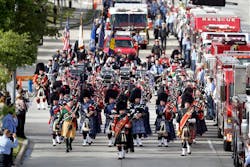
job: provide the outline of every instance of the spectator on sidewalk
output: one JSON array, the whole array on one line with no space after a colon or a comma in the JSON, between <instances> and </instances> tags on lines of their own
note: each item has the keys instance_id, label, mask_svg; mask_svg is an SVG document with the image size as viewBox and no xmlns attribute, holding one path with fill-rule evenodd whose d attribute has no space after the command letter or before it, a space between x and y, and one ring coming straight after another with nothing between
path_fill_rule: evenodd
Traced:
<instances>
[{"instance_id":1,"label":"spectator on sidewalk","mask_svg":"<svg viewBox=\"0 0 250 167\"><path fill-rule=\"evenodd\" d=\"M11 141L10 136L11 138L11 133L8 129L4 129L3 136L0 137L0 166L3 167L10 167L12 166L12 162L11 160L12 158L11 149L16 148L18 146L18 142L16 138L16 134L14 132L13 137L13 141Z\"/></svg>"},{"instance_id":2,"label":"spectator on sidewalk","mask_svg":"<svg viewBox=\"0 0 250 167\"><path fill-rule=\"evenodd\" d=\"M24 131L25 122L26 118L26 113L28 108L24 98L21 94L19 96L18 94L16 101L17 117L18 121L17 132L17 136L22 138L26 138Z\"/></svg>"},{"instance_id":3,"label":"spectator on sidewalk","mask_svg":"<svg viewBox=\"0 0 250 167\"><path fill-rule=\"evenodd\" d=\"M212 77L208 77L207 81L207 85L206 86L205 91L207 98L207 119L212 120L215 118L215 108L214 101L213 97L215 89L215 85Z\"/></svg>"},{"instance_id":4,"label":"spectator on sidewalk","mask_svg":"<svg viewBox=\"0 0 250 167\"><path fill-rule=\"evenodd\" d=\"M196 63L198 58L197 55L198 57L197 53L196 48L193 44L192 49L191 53L192 51L191 56L191 69L195 74L196 68Z\"/></svg>"},{"instance_id":5,"label":"spectator on sidewalk","mask_svg":"<svg viewBox=\"0 0 250 167\"><path fill-rule=\"evenodd\" d=\"M8 137L13 143L14 139L13 135L16 134L16 128L18 124L18 123L14 110L12 111L10 110L8 114L5 116L4 117L2 121L2 127L3 133L6 128L9 132L10 133ZM13 155L13 150L12 147L9 154L8 152L9 157L8 160L11 166L13 164L12 153ZM0 144L0 152L1 150L1 142ZM2 152L1 153L2 155Z\"/></svg>"}]
</instances>

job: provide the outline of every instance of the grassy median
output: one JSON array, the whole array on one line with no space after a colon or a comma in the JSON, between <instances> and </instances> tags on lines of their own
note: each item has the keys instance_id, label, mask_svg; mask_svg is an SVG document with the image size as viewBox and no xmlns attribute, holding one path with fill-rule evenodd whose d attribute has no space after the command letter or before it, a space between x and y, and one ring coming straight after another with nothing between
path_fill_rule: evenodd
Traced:
<instances>
[{"instance_id":1,"label":"grassy median","mask_svg":"<svg viewBox=\"0 0 250 167\"><path fill-rule=\"evenodd\" d=\"M13 154L14 160L20 151L22 147L23 143L25 139L17 137L19 138L17 138L18 140L18 147L14 148L13 150Z\"/></svg>"}]
</instances>

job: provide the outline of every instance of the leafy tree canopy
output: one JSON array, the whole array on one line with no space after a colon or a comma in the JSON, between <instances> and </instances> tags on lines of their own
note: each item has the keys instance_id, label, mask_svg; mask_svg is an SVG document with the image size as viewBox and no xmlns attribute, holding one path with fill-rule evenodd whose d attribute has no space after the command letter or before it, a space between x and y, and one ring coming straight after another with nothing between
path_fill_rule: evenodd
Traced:
<instances>
[{"instance_id":1,"label":"leafy tree canopy","mask_svg":"<svg viewBox=\"0 0 250 167\"><path fill-rule=\"evenodd\" d=\"M0 0L0 25L1 25L0 29L3 29L3 31L13 30L14 32L18 32L19 34L28 33L30 34L31 39L34 43L38 44L39 40L43 35L46 28L46 18L47 14L46 9L46 5L48 0Z\"/></svg>"},{"instance_id":2,"label":"leafy tree canopy","mask_svg":"<svg viewBox=\"0 0 250 167\"><path fill-rule=\"evenodd\" d=\"M19 34L11 30L6 32L0 31L0 64L7 68L10 71L12 71L19 67L29 64L31 64L35 62L37 53L37 48L36 44L32 43L32 41L30 37L27 33Z\"/></svg>"}]
</instances>

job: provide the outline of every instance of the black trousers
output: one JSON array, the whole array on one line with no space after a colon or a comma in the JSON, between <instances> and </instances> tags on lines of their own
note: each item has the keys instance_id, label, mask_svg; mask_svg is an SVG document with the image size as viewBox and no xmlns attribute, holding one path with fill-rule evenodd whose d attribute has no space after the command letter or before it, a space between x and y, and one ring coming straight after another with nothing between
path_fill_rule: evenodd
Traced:
<instances>
[{"instance_id":1,"label":"black trousers","mask_svg":"<svg viewBox=\"0 0 250 167\"><path fill-rule=\"evenodd\" d=\"M18 122L17 131L17 136L20 137L25 137L24 130L26 115L25 111L24 113L21 113L17 115Z\"/></svg>"},{"instance_id":2,"label":"black trousers","mask_svg":"<svg viewBox=\"0 0 250 167\"><path fill-rule=\"evenodd\" d=\"M11 156L6 154L0 154L0 167L11 167L11 159L10 161Z\"/></svg>"}]
</instances>

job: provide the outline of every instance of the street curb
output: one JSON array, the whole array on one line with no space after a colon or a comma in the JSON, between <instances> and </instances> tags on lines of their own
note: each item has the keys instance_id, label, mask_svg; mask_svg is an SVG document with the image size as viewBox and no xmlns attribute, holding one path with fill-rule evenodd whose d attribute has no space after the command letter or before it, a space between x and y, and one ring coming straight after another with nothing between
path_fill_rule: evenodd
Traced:
<instances>
[{"instance_id":1,"label":"street curb","mask_svg":"<svg viewBox=\"0 0 250 167\"><path fill-rule=\"evenodd\" d=\"M17 167L21 166L23 158L25 154L25 150L26 151L28 147L30 142L29 143L29 139L25 139L27 140L24 140L21 148L17 156L16 157L15 162L14 160L15 167Z\"/></svg>"}]
</instances>

